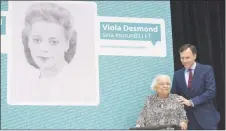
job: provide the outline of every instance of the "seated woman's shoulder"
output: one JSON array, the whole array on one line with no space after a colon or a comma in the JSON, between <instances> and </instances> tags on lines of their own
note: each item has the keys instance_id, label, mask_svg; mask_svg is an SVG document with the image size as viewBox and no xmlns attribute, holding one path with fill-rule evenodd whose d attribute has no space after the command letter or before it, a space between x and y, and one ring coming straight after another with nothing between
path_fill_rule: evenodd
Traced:
<instances>
[{"instance_id":1,"label":"seated woman's shoulder","mask_svg":"<svg viewBox=\"0 0 226 131\"><path fill-rule=\"evenodd\" d=\"M180 95L170 93L170 96L173 98L178 98L179 96Z\"/></svg>"},{"instance_id":2,"label":"seated woman's shoulder","mask_svg":"<svg viewBox=\"0 0 226 131\"><path fill-rule=\"evenodd\" d=\"M151 94L147 96L147 100L148 98L149 100L155 98L156 96L156 94Z\"/></svg>"}]
</instances>

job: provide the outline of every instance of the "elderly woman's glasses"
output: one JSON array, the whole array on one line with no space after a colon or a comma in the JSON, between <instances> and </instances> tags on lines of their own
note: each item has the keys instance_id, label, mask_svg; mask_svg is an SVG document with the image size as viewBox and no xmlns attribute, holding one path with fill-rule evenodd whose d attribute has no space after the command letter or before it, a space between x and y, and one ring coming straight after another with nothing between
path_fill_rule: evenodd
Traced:
<instances>
[{"instance_id":1,"label":"elderly woman's glasses","mask_svg":"<svg viewBox=\"0 0 226 131\"><path fill-rule=\"evenodd\" d=\"M162 83L158 83L158 85L163 86L165 85L170 86L171 84L167 82L168 83L164 83L160 82Z\"/></svg>"}]
</instances>

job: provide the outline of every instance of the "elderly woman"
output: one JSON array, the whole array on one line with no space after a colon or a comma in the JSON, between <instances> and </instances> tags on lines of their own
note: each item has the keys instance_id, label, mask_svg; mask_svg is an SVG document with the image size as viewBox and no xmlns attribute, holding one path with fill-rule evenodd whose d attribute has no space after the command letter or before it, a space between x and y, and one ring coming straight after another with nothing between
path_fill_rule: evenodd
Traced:
<instances>
[{"instance_id":1,"label":"elderly woman","mask_svg":"<svg viewBox=\"0 0 226 131\"><path fill-rule=\"evenodd\" d=\"M177 125L181 127L181 129L187 129L187 120L186 113L184 109L183 105L177 102L178 95L174 94L170 94L171 85L171 81L169 76L165 75L159 75L154 79L152 83L152 87L156 92L156 94L148 96L145 104L142 111L141 112L136 125L138 127L154 127L163 125Z\"/></svg>"}]
</instances>

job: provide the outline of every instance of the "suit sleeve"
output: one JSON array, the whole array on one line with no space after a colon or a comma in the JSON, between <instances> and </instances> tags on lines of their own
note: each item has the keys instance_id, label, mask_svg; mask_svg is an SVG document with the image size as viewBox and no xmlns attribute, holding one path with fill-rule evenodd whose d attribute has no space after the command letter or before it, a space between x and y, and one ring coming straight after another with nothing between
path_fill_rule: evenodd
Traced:
<instances>
[{"instance_id":1,"label":"suit sleeve","mask_svg":"<svg viewBox=\"0 0 226 131\"><path fill-rule=\"evenodd\" d=\"M215 97L216 93L216 86L215 82L214 73L212 67L210 67L204 77L204 81L205 85L204 84L205 88L204 86L205 90L205 92L199 96L197 96L191 99L194 105L194 106L207 102L209 100L213 99Z\"/></svg>"},{"instance_id":2,"label":"suit sleeve","mask_svg":"<svg viewBox=\"0 0 226 131\"><path fill-rule=\"evenodd\" d=\"M177 90L177 86L175 74L174 75L172 84L171 93L174 94L178 94Z\"/></svg>"}]
</instances>

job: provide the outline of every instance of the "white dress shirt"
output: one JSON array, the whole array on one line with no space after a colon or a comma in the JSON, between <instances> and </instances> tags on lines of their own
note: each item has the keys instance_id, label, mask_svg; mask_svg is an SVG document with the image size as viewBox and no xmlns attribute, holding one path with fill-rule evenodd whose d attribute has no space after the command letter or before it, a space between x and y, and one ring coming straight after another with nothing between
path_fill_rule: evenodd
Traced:
<instances>
[{"instance_id":1,"label":"white dress shirt","mask_svg":"<svg viewBox=\"0 0 226 131\"><path fill-rule=\"evenodd\" d=\"M188 87L189 74L189 69L185 69L185 73L184 71L185 75L185 78L186 84ZM194 75L194 71L196 67L196 62L194 62L194 63L190 69L192 69L192 77ZM194 104L191 99L190 102L192 106L193 108L194 106Z\"/></svg>"},{"instance_id":2,"label":"white dress shirt","mask_svg":"<svg viewBox=\"0 0 226 131\"><path fill-rule=\"evenodd\" d=\"M186 85L188 86L189 72L188 68L187 70L186 68L185 70L184 74L185 72L185 77ZM194 75L194 71L196 67L196 63L195 61L191 68L192 70L192 75Z\"/></svg>"}]
</instances>

